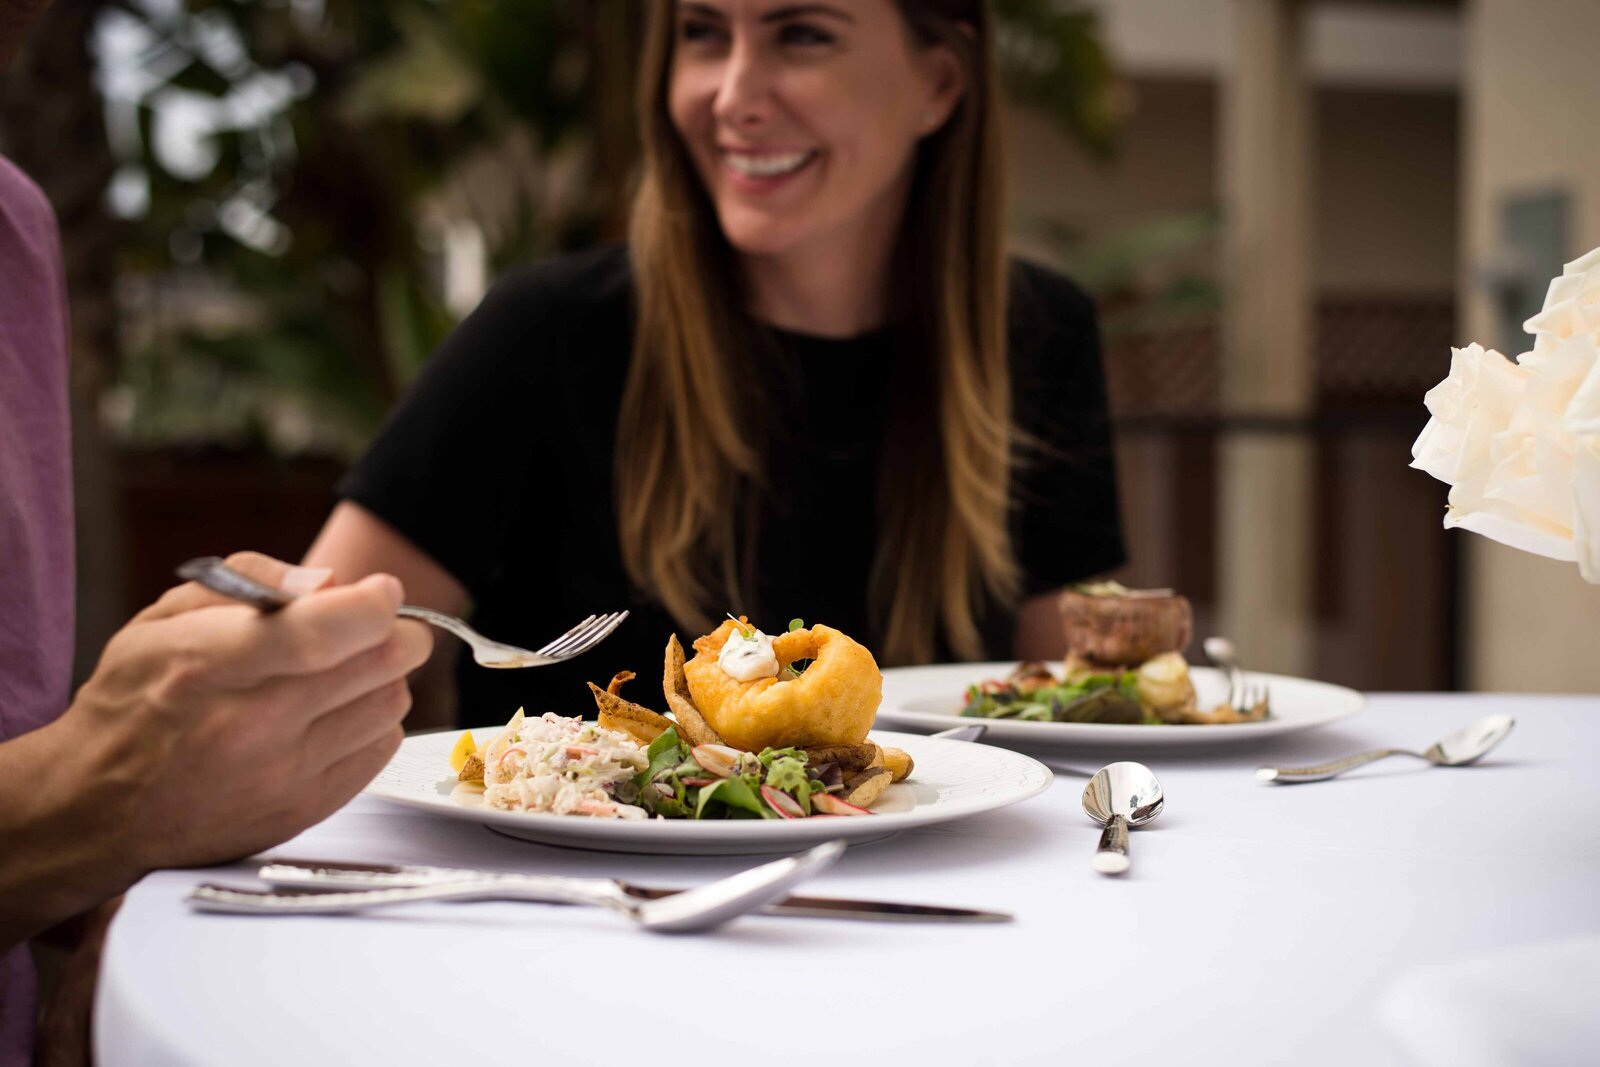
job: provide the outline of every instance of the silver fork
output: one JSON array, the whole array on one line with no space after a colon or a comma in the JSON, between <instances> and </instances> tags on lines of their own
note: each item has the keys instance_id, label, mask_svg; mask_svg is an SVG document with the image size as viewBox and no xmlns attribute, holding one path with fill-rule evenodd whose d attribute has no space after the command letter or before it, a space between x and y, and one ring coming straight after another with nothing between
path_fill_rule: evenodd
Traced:
<instances>
[{"instance_id":1,"label":"silver fork","mask_svg":"<svg viewBox=\"0 0 1600 1067\"><path fill-rule=\"evenodd\" d=\"M1227 700L1230 707L1239 715L1247 715L1263 701L1268 699L1268 690L1264 683L1252 683L1238 664L1236 647L1226 637L1215 636L1206 639L1202 644L1207 657L1224 670L1228 678L1229 688Z\"/></svg>"},{"instance_id":2,"label":"silver fork","mask_svg":"<svg viewBox=\"0 0 1600 1067\"><path fill-rule=\"evenodd\" d=\"M790 888L831 865L845 850L843 841L830 841L800 854L746 870L726 878L663 898L641 900L627 892L625 885L615 880L526 875L515 880L481 879L410 887L315 893L282 893L203 884L192 889L185 900L197 910L234 914L341 914L394 905L433 900L516 900L601 906L621 913L648 930L659 932L693 932L711 929L785 896Z\"/></svg>"},{"instance_id":3,"label":"silver fork","mask_svg":"<svg viewBox=\"0 0 1600 1067\"><path fill-rule=\"evenodd\" d=\"M570 659L592 648L616 629L628 615L627 611L590 616L539 649L529 650L485 638L460 619L422 607L403 605L397 609L397 615L426 622L454 634L470 646L476 663L487 668L518 668L550 665ZM296 595L260 583L232 569L220 557L202 557L185 562L176 570L179 577L196 582L217 593L254 606L264 613L278 610L295 599Z\"/></svg>"}]
</instances>

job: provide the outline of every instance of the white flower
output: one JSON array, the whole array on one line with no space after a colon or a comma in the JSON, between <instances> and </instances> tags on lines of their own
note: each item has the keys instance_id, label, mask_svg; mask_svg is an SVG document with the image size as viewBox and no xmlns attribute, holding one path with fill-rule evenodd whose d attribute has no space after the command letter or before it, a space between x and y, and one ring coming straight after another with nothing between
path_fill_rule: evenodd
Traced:
<instances>
[{"instance_id":1,"label":"white flower","mask_svg":"<svg viewBox=\"0 0 1600 1067\"><path fill-rule=\"evenodd\" d=\"M1463 348L1453 348L1449 376L1425 394L1424 403L1432 416L1413 446L1413 466L1448 484L1456 481L1470 421L1477 403L1476 393L1480 366L1486 355L1505 360L1498 352L1488 351L1475 343Z\"/></svg>"},{"instance_id":2,"label":"white flower","mask_svg":"<svg viewBox=\"0 0 1600 1067\"><path fill-rule=\"evenodd\" d=\"M1551 280L1543 310L1524 323L1524 329L1536 337L1532 362L1542 361L1562 342L1574 336L1585 336L1600 345L1600 248L1596 248L1584 256L1564 266L1563 275Z\"/></svg>"},{"instance_id":3,"label":"white flower","mask_svg":"<svg viewBox=\"0 0 1600 1067\"><path fill-rule=\"evenodd\" d=\"M1575 548L1582 578L1591 583L1600 584L1600 434L1590 434L1579 442L1574 459Z\"/></svg>"},{"instance_id":4,"label":"white flower","mask_svg":"<svg viewBox=\"0 0 1600 1067\"><path fill-rule=\"evenodd\" d=\"M1600 584L1600 248L1571 263L1551 285L1544 309L1525 324L1535 336L1534 348L1514 361L1477 345L1455 350L1449 376L1425 396L1432 417L1413 447L1414 466L1452 485L1445 525L1470 530L1506 544L1558 560L1578 562L1584 579Z\"/></svg>"}]
</instances>

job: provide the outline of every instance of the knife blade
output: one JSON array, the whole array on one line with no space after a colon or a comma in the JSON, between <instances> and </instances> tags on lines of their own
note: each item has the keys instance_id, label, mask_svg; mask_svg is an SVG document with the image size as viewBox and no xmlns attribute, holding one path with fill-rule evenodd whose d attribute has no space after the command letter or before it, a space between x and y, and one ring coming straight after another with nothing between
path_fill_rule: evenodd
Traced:
<instances>
[{"instance_id":1,"label":"knife blade","mask_svg":"<svg viewBox=\"0 0 1600 1067\"><path fill-rule=\"evenodd\" d=\"M412 887L481 878L517 880L521 874L433 866L372 864L273 857L257 871L259 879L277 888L301 890L341 890ZM761 909L762 914L870 921L925 922L1009 922L1013 918L1009 913L933 905L792 895ZM622 884L626 892L641 899L657 899L675 894L683 890Z\"/></svg>"}]
</instances>

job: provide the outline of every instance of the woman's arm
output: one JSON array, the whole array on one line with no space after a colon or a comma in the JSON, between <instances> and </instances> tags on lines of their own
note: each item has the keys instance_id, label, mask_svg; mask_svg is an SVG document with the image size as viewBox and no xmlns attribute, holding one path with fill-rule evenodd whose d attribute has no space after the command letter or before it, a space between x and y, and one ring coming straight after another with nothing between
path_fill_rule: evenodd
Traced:
<instances>
[{"instance_id":1,"label":"woman's arm","mask_svg":"<svg viewBox=\"0 0 1600 1067\"><path fill-rule=\"evenodd\" d=\"M305 566L331 568L336 583L348 583L377 572L396 575L405 586L409 603L457 616L464 616L470 605L469 593L459 581L410 540L361 505L346 500L337 505L305 556ZM461 646L456 639L448 637L436 641L432 657L410 679L415 703L405 725L412 730L449 726L455 723L455 691L453 668Z\"/></svg>"}]
</instances>

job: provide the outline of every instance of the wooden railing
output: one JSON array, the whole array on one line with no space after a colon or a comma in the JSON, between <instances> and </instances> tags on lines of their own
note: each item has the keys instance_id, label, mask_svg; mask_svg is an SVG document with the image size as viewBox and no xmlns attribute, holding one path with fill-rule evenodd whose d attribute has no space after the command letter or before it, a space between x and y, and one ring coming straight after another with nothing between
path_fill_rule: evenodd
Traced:
<instances>
[{"instance_id":1,"label":"wooden railing","mask_svg":"<svg viewBox=\"0 0 1600 1067\"><path fill-rule=\"evenodd\" d=\"M1219 410L1217 329L1198 324L1108 346L1107 357L1130 563L1122 577L1132 585L1177 587L1191 598L1200 635L1218 629L1218 444L1235 435L1290 435L1312 442L1315 478L1311 582L1315 670L1319 677L1370 690L1450 689L1458 686L1458 606L1462 591L1456 539L1441 529L1446 488L1408 466L1410 446L1427 419L1421 396L1447 372L1455 309L1449 296L1374 296L1324 298L1315 314L1316 410L1302 419L1234 417Z\"/></svg>"}]
</instances>

